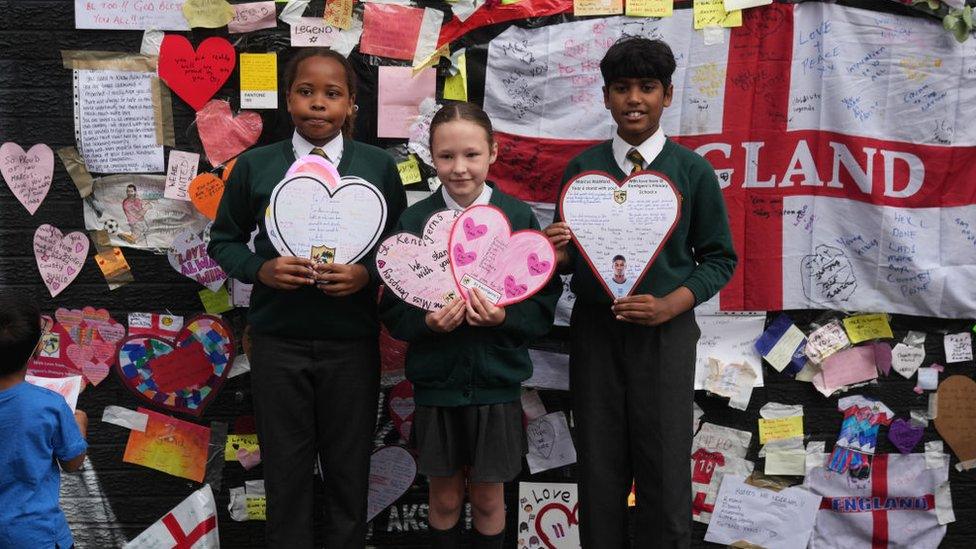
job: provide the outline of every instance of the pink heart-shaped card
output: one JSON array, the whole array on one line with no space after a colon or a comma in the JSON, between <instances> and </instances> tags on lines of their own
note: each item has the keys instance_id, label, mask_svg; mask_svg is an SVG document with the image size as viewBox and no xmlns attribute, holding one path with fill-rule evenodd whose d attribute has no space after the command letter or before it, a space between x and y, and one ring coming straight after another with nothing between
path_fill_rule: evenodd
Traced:
<instances>
[{"instance_id":1,"label":"pink heart-shaped card","mask_svg":"<svg viewBox=\"0 0 976 549\"><path fill-rule=\"evenodd\" d=\"M66 234L62 233L58 228L48 224L42 224L35 230L33 245L35 258L40 274L52 297L58 296L80 273L89 250L89 242L84 233L77 231Z\"/></svg>"},{"instance_id":2,"label":"pink heart-shaped card","mask_svg":"<svg viewBox=\"0 0 976 549\"><path fill-rule=\"evenodd\" d=\"M570 227L574 241L593 272L612 299L631 294L645 275L680 220L681 196L670 181L661 174L654 172L641 172L618 181L608 174L594 171L581 173L569 181L563 188L559 205L562 218Z\"/></svg>"},{"instance_id":3,"label":"pink heart-shaped card","mask_svg":"<svg viewBox=\"0 0 976 549\"><path fill-rule=\"evenodd\" d=\"M45 144L35 144L26 152L16 143L8 142L0 146L0 173L14 195L30 214L34 214L48 193L53 179L54 161L52 148Z\"/></svg>"},{"instance_id":4,"label":"pink heart-shaped card","mask_svg":"<svg viewBox=\"0 0 976 549\"><path fill-rule=\"evenodd\" d=\"M457 295L451 270L448 248L451 229L460 212L452 210L441 210L431 215L426 222L421 236L405 232L393 234L381 242L377 248L375 259L377 269L386 286L404 302L429 311L437 311Z\"/></svg>"},{"instance_id":5,"label":"pink heart-shaped card","mask_svg":"<svg viewBox=\"0 0 976 549\"><path fill-rule=\"evenodd\" d=\"M211 315L200 315L187 322L174 339L166 339L144 335L131 336L124 339L119 349L117 368L119 376L125 386L137 396L160 409L199 416L216 395L226 379L233 361L235 348L231 327L220 317Z\"/></svg>"},{"instance_id":6,"label":"pink heart-shaped card","mask_svg":"<svg viewBox=\"0 0 976 549\"><path fill-rule=\"evenodd\" d=\"M555 267L555 251L544 234L536 230L511 231L511 226L505 214L496 206L481 205L468 208L455 222L450 235L449 248L452 273L459 292L467 299L467 290L476 287L495 305L504 306L525 300L541 289L552 277Z\"/></svg>"},{"instance_id":7,"label":"pink heart-shaped card","mask_svg":"<svg viewBox=\"0 0 976 549\"><path fill-rule=\"evenodd\" d=\"M196 121L198 133L209 163L213 166L217 166L236 156L256 143L261 135L263 124L261 117L258 113L249 111L241 112L235 117L231 110L229 102L221 100L212 100L196 113Z\"/></svg>"},{"instance_id":8,"label":"pink heart-shaped card","mask_svg":"<svg viewBox=\"0 0 976 549\"><path fill-rule=\"evenodd\" d=\"M70 338L70 342L66 344L65 352L72 363L91 384L97 385L107 377L116 359L116 347L125 335L125 328L113 319L107 310L88 306L82 309L73 309L59 308L55 313L55 317Z\"/></svg>"}]
</instances>

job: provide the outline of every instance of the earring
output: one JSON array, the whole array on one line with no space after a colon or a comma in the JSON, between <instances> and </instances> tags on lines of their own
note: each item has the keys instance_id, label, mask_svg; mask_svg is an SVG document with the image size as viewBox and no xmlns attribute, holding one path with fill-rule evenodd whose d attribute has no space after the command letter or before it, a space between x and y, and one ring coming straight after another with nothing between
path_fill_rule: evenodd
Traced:
<instances>
[{"instance_id":1,"label":"earring","mask_svg":"<svg viewBox=\"0 0 976 549\"><path fill-rule=\"evenodd\" d=\"M359 106L358 105L354 105L353 108L353 112L358 112L359 108Z\"/></svg>"}]
</instances>

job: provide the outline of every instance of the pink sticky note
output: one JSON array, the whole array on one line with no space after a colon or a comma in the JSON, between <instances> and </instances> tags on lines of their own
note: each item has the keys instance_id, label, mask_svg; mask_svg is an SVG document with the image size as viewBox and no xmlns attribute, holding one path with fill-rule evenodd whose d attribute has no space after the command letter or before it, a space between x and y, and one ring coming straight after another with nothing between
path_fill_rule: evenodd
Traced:
<instances>
[{"instance_id":1,"label":"pink sticky note","mask_svg":"<svg viewBox=\"0 0 976 549\"><path fill-rule=\"evenodd\" d=\"M871 344L874 351L874 359L878 370L886 376L889 375L892 365L892 347L886 342L882 342L878 341Z\"/></svg>"},{"instance_id":2,"label":"pink sticky note","mask_svg":"<svg viewBox=\"0 0 976 549\"><path fill-rule=\"evenodd\" d=\"M234 17L228 24L228 33L240 33L249 32L262 29L277 27L275 5L275 1L263 1L232 5L235 11Z\"/></svg>"},{"instance_id":3,"label":"pink sticky note","mask_svg":"<svg viewBox=\"0 0 976 549\"><path fill-rule=\"evenodd\" d=\"M436 70L428 68L422 71L415 77L412 76L412 67L379 66L378 83L378 120L377 125L378 137L389 138L408 138L410 125L419 115L421 102L426 98L434 98L436 86ZM369 3L367 7L377 5Z\"/></svg>"},{"instance_id":4,"label":"pink sticky note","mask_svg":"<svg viewBox=\"0 0 976 549\"><path fill-rule=\"evenodd\" d=\"M825 359L822 365L825 386L829 389L836 389L848 385L867 381L878 378L878 373L875 363L875 352L873 346L861 346L840 351L831 355Z\"/></svg>"},{"instance_id":5,"label":"pink sticky note","mask_svg":"<svg viewBox=\"0 0 976 549\"><path fill-rule=\"evenodd\" d=\"M422 234L416 235L407 232L393 234L380 243L376 252L375 260L378 271L387 288L408 304L430 311L439 310L451 299L457 296L447 251L452 226L459 213L451 210L444 210L433 213L425 224Z\"/></svg>"},{"instance_id":6,"label":"pink sticky note","mask_svg":"<svg viewBox=\"0 0 976 549\"><path fill-rule=\"evenodd\" d=\"M52 297L58 296L79 274L83 266L89 250L89 242L84 233L76 231L65 235L58 228L48 224L43 224L37 228L34 234L33 250L40 274Z\"/></svg>"},{"instance_id":7,"label":"pink sticky note","mask_svg":"<svg viewBox=\"0 0 976 549\"><path fill-rule=\"evenodd\" d=\"M534 230L523 230L512 233L509 221L501 210L493 206L474 206L466 210L454 223L449 243L450 260L454 279L461 294L467 299L467 289L478 288L493 303L500 306L516 303L528 298L538 291L550 280L555 268L555 251L544 234Z\"/></svg>"},{"instance_id":8,"label":"pink sticky note","mask_svg":"<svg viewBox=\"0 0 976 549\"><path fill-rule=\"evenodd\" d=\"M413 60L424 16L424 9L398 5L365 2L363 28L360 44L361 53L403 60Z\"/></svg>"},{"instance_id":9,"label":"pink sticky note","mask_svg":"<svg viewBox=\"0 0 976 549\"><path fill-rule=\"evenodd\" d=\"M8 142L0 146L0 173L14 195L30 214L34 214L48 193L52 182L54 165L53 152L47 144L35 144L26 152L16 143Z\"/></svg>"}]
</instances>

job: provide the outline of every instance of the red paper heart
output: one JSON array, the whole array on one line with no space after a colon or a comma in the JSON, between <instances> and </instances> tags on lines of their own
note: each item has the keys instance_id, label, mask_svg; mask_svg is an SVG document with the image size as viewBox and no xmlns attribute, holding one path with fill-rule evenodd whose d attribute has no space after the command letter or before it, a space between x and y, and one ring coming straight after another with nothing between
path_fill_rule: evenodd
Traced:
<instances>
[{"instance_id":1,"label":"red paper heart","mask_svg":"<svg viewBox=\"0 0 976 549\"><path fill-rule=\"evenodd\" d=\"M207 157L211 165L217 166L239 154L256 143L261 135L263 125L260 115L254 112L241 112L238 116L234 116L227 101L217 100L211 100L204 108L199 110L196 115L197 129Z\"/></svg>"},{"instance_id":2,"label":"red paper heart","mask_svg":"<svg viewBox=\"0 0 976 549\"><path fill-rule=\"evenodd\" d=\"M229 78L236 65L236 53L232 44L224 38L218 37L206 38L195 51L187 38L180 35L169 34L164 37L160 47L158 66L159 77L181 98L198 112Z\"/></svg>"}]
</instances>

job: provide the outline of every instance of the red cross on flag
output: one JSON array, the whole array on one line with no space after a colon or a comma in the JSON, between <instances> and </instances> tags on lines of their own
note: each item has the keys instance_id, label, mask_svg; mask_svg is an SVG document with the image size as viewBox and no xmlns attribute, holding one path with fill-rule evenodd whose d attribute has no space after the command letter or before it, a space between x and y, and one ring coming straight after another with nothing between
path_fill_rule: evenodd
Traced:
<instances>
[{"instance_id":1,"label":"red cross on flag","mask_svg":"<svg viewBox=\"0 0 976 549\"><path fill-rule=\"evenodd\" d=\"M484 104L497 130L499 157L490 175L503 190L530 201L555 202L563 169L575 153L612 136L615 128L603 101L599 62L606 50L623 35L661 38L671 46L677 59L673 101L661 120L666 135L704 156L715 168L727 202L739 267L719 299L723 310L772 310L810 308L873 310L946 317L969 317L976 304L970 283L976 272L976 126L964 123L964 113L976 111L976 40L958 45L937 21L816 2L779 4L744 11L744 26L725 31L723 44L706 44L702 33L692 31L691 10L675 10L674 17L590 19L532 29L510 27L489 43Z\"/></svg>"},{"instance_id":2,"label":"red cross on flag","mask_svg":"<svg viewBox=\"0 0 976 549\"><path fill-rule=\"evenodd\" d=\"M124 549L153 548L180 549L219 549L219 538L217 526L216 509L212 491L209 484L193 493L171 511L126 545Z\"/></svg>"}]
</instances>

